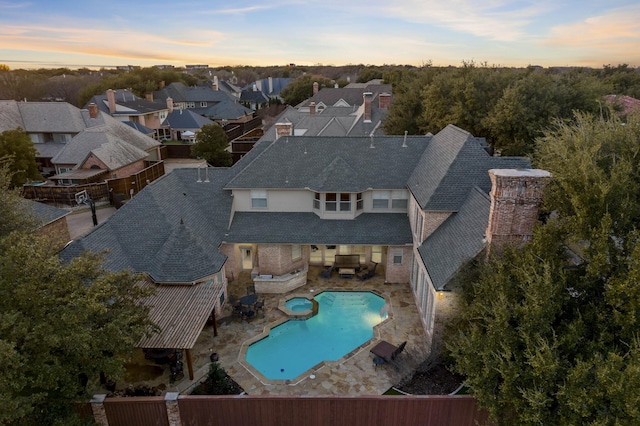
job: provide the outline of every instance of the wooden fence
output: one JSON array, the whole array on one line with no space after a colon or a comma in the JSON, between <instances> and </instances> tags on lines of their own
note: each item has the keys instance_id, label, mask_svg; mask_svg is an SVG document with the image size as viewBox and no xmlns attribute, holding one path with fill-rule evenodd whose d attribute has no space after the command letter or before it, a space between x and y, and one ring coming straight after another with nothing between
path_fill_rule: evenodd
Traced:
<instances>
[{"instance_id":1,"label":"wooden fence","mask_svg":"<svg viewBox=\"0 0 640 426\"><path fill-rule=\"evenodd\" d=\"M488 424L486 412L478 409L476 401L472 396L332 396L326 397L249 395L237 396L178 396L172 397L113 397L93 404L94 419L103 425L116 426L176 425L189 426L203 425L218 426L273 426L296 425L315 426L326 425L365 426L376 425L471 426Z\"/></svg>"},{"instance_id":2,"label":"wooden fence","mask_svg":"<svg viewBox=\"0 0 640 426\"><path fill-rule=\"evenodd\" d=\"M44 185L36 186L24 185L22 193L24 198L30 199L52 205L63 207L76 206L75 194L84 190L86 190L91 199L95 202L107 201L114 202L113 196L118 193L118 201L129 199L143 189L146 185L164 175L164 164L161 160L160 162L145 162L147 167L136 174L124 178L110 179L104 182L79 185L58 186L56 185Z\"/></svg>"}]
</instances>

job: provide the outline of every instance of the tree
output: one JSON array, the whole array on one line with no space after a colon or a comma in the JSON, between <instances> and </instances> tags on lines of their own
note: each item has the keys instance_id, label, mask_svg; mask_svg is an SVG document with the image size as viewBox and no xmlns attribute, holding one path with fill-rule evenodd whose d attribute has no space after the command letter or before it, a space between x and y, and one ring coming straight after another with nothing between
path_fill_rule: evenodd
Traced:
<instances>
[{"instance_id":1,"label":"tree","mask_svg":"<svg viewBox=\"0 0 640 426\"><path fill-rule=\"evenodd\" d=\"M297 105L300 103L313 96L313 87L314 83L318 83L319 88L328 87L333 87L333 82L326 78L318 78L307 75L304 75L291 82L282 90L281 95L285 103L289 105Z\"/></svg>"},{"instance_id":2,"label":"tree","mask_svg":"<svg viewBox=\"0 0 640 426\"><path fill-rule=\"evenodd\" d=\"M0 158L11 158L10 170L12 174L11 182L13 186L19 186L33 180L42 180L42 177L38 171L37 164L35 160L36 150L33 143L27 133L23 129L19 128L14 130L6 130L0 134Z\"/></svg>"},{"instance_id":3,"label":"tree","mask_svg":"<svg viewBox=\"0 0 640 426\"><path fill-rule=\"evenodd\" d=\"M196 135L196 141L190 150L193 157L199 157L204 159L210 164L214 166L227 167L232 165L232 154L227 150L228 146L228 137L221 126L217 124L204 125Z\"/></svg>"},{"instance_id":4,"label":"tree","mask_svg":"<svg viewBox=\"0 0 640 426\"><path fill-rule=\"evenodd\" d=\"M467 286L461 309L461 316L447 342L457 372L465 375L472 393L498 424L637 424L640 420L640 342L637 332L640 326L640 233L637 226L640 219L640 175L637 165L637 142L640 138L640 119L636 115L625 125L613 116L610 120L587 114L576 114L572 122L559 121L538 140L535 158L537 165L551 171L554 177L547 191L546 208L558 214L536 230L532 241L521 249L509 248L479 267L478 277ZM569 260L567 247L576 254Z\"/></svg>"},{"instance_id":5,"label":"tree","mask_svg":"<svg viewBox=\"0 0 640 426\"><path fill-rule=\"evenodd\" d=\"M51 241L32 232L23 215L15 214L3 226L0 235L0 346L0 424L74 424L75 415L71 405L75 401L88 401L89 396L85 387L86 380L95 380L101 371L115 379L123 373L123 361L141 336L153 329L148 316L148 308L140 305L139 300L150 293L135 284L140 278L129 272L111 273L101 267L102 258L96 254L86 254L64 265L51 250ZM23 205L16 193L9 190L8 170L5 166L0 172L0 197L14 205Z\"/></svg>"}]
</instances>

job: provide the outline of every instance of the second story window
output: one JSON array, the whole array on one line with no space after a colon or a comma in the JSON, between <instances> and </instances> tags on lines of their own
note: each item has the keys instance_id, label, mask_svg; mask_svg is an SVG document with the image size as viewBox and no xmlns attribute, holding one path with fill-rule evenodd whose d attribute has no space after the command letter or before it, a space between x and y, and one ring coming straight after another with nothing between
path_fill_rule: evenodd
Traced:
<instances>
[{"instance_id":1,"label":"second story window","mask_svg":"<svg viewBox=\"0 0 640 426\"><path fill-rule=\"evenodd\" d=\"M200 101L200 107L207 107L207 103L206 101L202 101L201 103Z\"/></svg>"},{"instance_id":2,"label":"second story window","mask_svg":"<svg viewBox=\"0 0 640 426\"><path fill-rule=\"evenodd\" d=\"M363 210L363 194L361 193L357 193L356 196L356 210L361 211L359 210Z\"/></svg>"},{"instance_id":3,"label":"second story window","mask_svg":"<svg viewBox=\"0 0 640 426\"><path fill-rule=\"evenodd\" d=\"M267 191L265 190L251 190L251 207L254 208L267 208Z\"/></svg>"},{"instance_id":4,"label":"second story window","mask_svg":"<svg viewBox=\"0 0 640 426\"><path fill-rule=\"evenodd\" d=\"M350 202L351 194L349 193L340 193L340 211L342 212L351 211L351 200Z\"/></svg>"},{"instance_id":5,"label":"second story window","mask_svg":"<svg viewBox=\"0 0 640 426\"><path fill-rule=\"evenodd\" d=\"M318 192L314 193L313 207L315 210L319 210L321 201L320 198L320 193L316 193Z\"/></svg>"},{"instance_id":6,"label":"second story window","mask_svg":"<svg viewBox=\"0 0 640 426\"><path fill-rule=\"evenodd\" d=\"M397 209L407 209L408 201L408 195L406 191L402 190L393 190L392 193L392 208Z\"/></svg>"},{"instance_id":7,"label":"second story window","mask_svg":"<svg viewBox=\"0 0 640 426\"><path fill-rule=\"evenodd\" d=\"M389 191L373 191L373 206L372 204L373 209L387 209L389 206Z\"/></svg>"},{"instance_id":8,"label":"second story window","mask_svg":"<svg viewBox=\"0 0 640 426\"><path fill-rule=\"evenodd\" d=\"M195 108L195 102L187 102L186 105L187 103L187 108Z\"/></svg>"},{"instance_id":9,"label":"second story window","mask_svg":"<svg viewBox=\"0 0 640 426\"><path fill-rule=\"evenodd\" d=\"M337 193L326 193L325 196L325 211L330 211L334 212L337 211Z\"/></svg>"}]
</instances>

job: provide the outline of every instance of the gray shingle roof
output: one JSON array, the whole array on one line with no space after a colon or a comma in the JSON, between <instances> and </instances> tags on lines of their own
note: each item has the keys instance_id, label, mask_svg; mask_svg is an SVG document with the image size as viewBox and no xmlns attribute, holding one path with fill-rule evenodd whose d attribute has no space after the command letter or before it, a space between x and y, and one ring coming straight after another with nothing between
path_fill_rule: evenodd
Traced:
<instances>
[{"instance_id":1,"label":"gray shingle roof","mask_svg":"<svg viewBox=\"0 0 640 426\"><path fill-rule=\"evenodd\" d=\"M26 208L31 211L40 223L42 227L61 218L71 213L67 210L62 209L42 203L30 200L24 200Z\"/></svg>"},{"instance_id":2,"label":"gray shingle roof","mask_svg":"<svg viewBox=\"0 0 640 426\"><path fill-rule=\"evenodd\" d=\"M451 216L437 229L430 235L418 249L418 251L430 277L433 285L437 290L443 290L456 272L469 261L479 254L485 245L484 237L489 214L490 200L484 191L476 187L469 191L465 200L462 204L459 211Z\"/></svg>"},{"instance_id":3,"label":"gray shingle roof","mask_svg":"<svg viewBox=\"0 0 640 426\"><path fill-rule=\"evenodd\" d=\"M237 119L245 116L246 115L252 115L254 111L248 108L235 102L228 101L230 102L221 102L205 110L204 115L212 119L216 120L220 120L224 119L231 120Z\"/></svg>"},{"instance_id":4,"label":"gray shingle roof","mask_svg":"<svg viewBox=\"0 0 640 426\"><path fill-rule=\"evenodd\" d=\"M215 123L211 120L187 109L174 109L165 119L162 124L164 126L168 126L172 129L177 130L190 130L194 131L199 129L203 126L209 124L213 124Z\"/></svg>"},{"instance_id":5,"label":"gray shingle roof","mask_svg":"<svg viewBox=\"0 0 640 426\"><path fill-rule=\"evenodd\" d=\"M154 93L154 98L165 100L169 97L173 98L174 103L183 102L203 102L214 103L226 101L233 101L233 98L225 92L220 90L214 91L211 86L186 86L180 82L175 82L170 84L161 90Z\"/></svg>"},{"instance_id":6,"label":"gray shingle roof","mask_svg":"<svg viewBox=\"0 0 640 426\"><path fill-rule=\"evenodd\" d=\"M20 126L29 133L58 133L75 134L83 130L87 127L86 121L79 109L67 103L61 102L18 102L10 100L11 101L0 101L0 131L12 130Z\"/></svg>"},{"instance_id":7,"label":"gray shingle roof","mask_svg":"<svg viewBox=\"0 0 640 426\"><path fill-rule=\"evenodd\" d=\"M315 102L317 105L321 103L327 106L332 106L342 100L351 106L358 106L363 104L363 93L370 92L374 94L373 102L377 104L378 100L377 94L382 93L391 93L392 87L391 85L374 85L376 84L363 87L324 88L318 91L318 93L297 105L295 108L308 107L311 102Z\"/></svg>"},{"instance_id":8,"label":"gray shingle roof","mask_svg":"<svg viewBox=\"0 0 640 426\"><path fill-rule=\"evenodd\" d=\"M100 251L108 248L105 267L111 270L130 269L142 273L147 273L155 282L192 282L218 272L227 259L218 249L228 224L232 198L229 191L222 191L221 185L228 180L231 169L210 168L208 173L211 183L197 182L197 171L193 169L177 169L148 186L120 209L108 220L83 237L70 244L61 254L63 259L70 259L79 255L83 250Z\"/></svg>"},{"instance_id":9,"label":"gray shingle roof","mask_svg":"<svg viewBox=\"0 0 640 426\"><path fill-rule=\"evenodd\" d=\"M429 142L430 137L420 136L407 137L407 147L403 147L403 136L379 136L372 139L367 137L342 137L338 138L320 137L282 137L272 143L227 185L227 188L308 188L315 191L335 191L358 192L371 188L376 189L404 189L408 178Z\"/></svg>"},{"instance_id":10,"label":"gray shingle roof","mask_svg":"<svg viewBox=\"0 0 640 426\"><path fill-rule=\"evenodd\" d=\"M363 214L352 220L323 220L313 213L237 212L234 216L232 224L225 241L230 242L289 244L325 244L329 245L348 244L389 245L403 245L412 243L412 236L408 218L406 214Z\"/></svg>"},{"instance_id":11,"label":"gray shingle roof","mask_svg":"<svg viewBox=\"0 0 640 426\"><path fill-rule=\"evenodd\" d=\"M450 125L434 136L408 181L408 187L423 210L457 211L465 200L470 187L477 185L488 194L491 184L487 171L492 168L526 168L530 167L530 160L523 158L492 157L485 151L479 141L469 133L453 125ZM505 164L503 167L496 164Z\"/></svg>"}]
</instances>

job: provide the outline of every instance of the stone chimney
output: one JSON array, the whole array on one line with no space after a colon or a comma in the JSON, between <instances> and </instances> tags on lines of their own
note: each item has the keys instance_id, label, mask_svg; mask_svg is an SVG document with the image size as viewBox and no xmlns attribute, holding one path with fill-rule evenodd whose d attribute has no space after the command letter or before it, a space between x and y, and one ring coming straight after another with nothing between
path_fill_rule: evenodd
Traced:
<instances>
[{"instance_id":1,"label":"stone chimney","mask_svg":"<svg viewBox=\"0 0 640 426\"><path fill-rule=\"evenodd\" d=\"M116 110L115 93L115 91L111 89L108 89L106 93L107 93L107 96L109 111L112 115Z\"/></svg>"},{"instance_id":2,"label":"stone chimney","mask_svg":"<svg viewBox=\"0 0 640 426\"><path fill-rule=\"evenodd\" d=\"M273 92L273 79L272 77L268 77L268 93L270 96Z\"/></svg>"},{"instance_id":3,"label":"stone chimney","mask_svg":"<svg viewBox=\"0 0 640 426\"><path fill-rule=\"evenodd\" d=\"M165 87L165 83L166 84L164 80L162 81L160 81L159 85L159 89L161 90Z\"/></svg>"},{"instance_id":4,"label":"stone chimney","mask_svg":"<svg viewBox=\"0 0 640 426\"><path fill-rule=\"evenodd\" d=\"M313 95L316 95L318 93L319 87L318 82L314 82L313 85Z\"/></svg>"},{"instance_id":5,"label":"stone chimney","mask_svg":"<svg viewBox=\"0 0 640 426\"><path fill-rule=\"evenodd\" d=\"M149 92L145 94L145 97L147 101L152 102L153 102L153 92Z\"/></svg>"},{"instance_id":6,"label":"stone chimney","mask_svg":"<svg viewBox=\"0 0 640 426\"><path fill-rule=\"evenodd\" d=\"M166 100L167 107L170 113L172 112L174 108L173 103L173 99L170 97L169 96Z\"/></svg>"},{"instance_id":7,"label":"stone chimney","mask_svg":"<svg viewBox=\"0 0 640 426\"><path fill-rule=\"evenodd\" d=\"M98 112L98 108L97 104L93 103L91 103L88 105L88 109L90 118L97 118Z\"/></svg>"},{"instance_id":8,"label":"stone chimney","mask_svg":"<svg viewBox=\"0 0 640 426\"><path fill-rule=\"evenodd\" d=\"M391 94L387 93L381 93L378 95L379 99L379 106L377 106L381 109L388 109L390 105L391 101Z\"/></svg>"},{"instance_id":9,"label":"stone chimney","mask_svg":"<svg viewBox=\"0 0 640 426\"><path fill-rule=\"evenodd\" d=\"M551 179L551 175L548 171L537 169L492 169L488 171L492 184L490 195L491 202L488 225L486 232L488 251L495 250L499 251L506 244L519 246L531 240L534 226L538 220L538 213L543 197L544 189Z\"/></svg>"},{"instance_id":10,"label":"stone chimney","mask_svg":"<svg viewBox=\"0 0 640 426\"><path fill-rule=\"evenodd\" d=\"M212 87L213 91L218 91L219 89L218 77L214 75Z\"/></svg>"},{"instance_id":11,"label":"stone chimney","mask_svg":"<svg viewBox=\"0 0 640 426\"><path fill-rule=\"evenodd\" d=\"M292 136L293 134L293 124L289 122L280 122L282 123L277 123L275 124L276 134L276 139L278 139L283 136Z\"/></svg>"},{"instance_id":12,"label":"stone chimney","mask_svg":"<svg viewBox=\"0 0 640 426\"><path fill-rule=\"evenodd\" d=\"M371 123L372 115L372 109L373 93L371 92L365 92L363 93L364 115L364 122L367 123Z\"/></svg>"},{"instance_id":13,"label":"stone chimney","mask_svg":"<svg viewBox=\"0 0 640 426\"><path fill-rule=\"evenodd\" d=\"M315 102L310 102L309 107L310 116L311 115L315 115L316 110L316 106Z\"/></svg>"}]
</instances>

